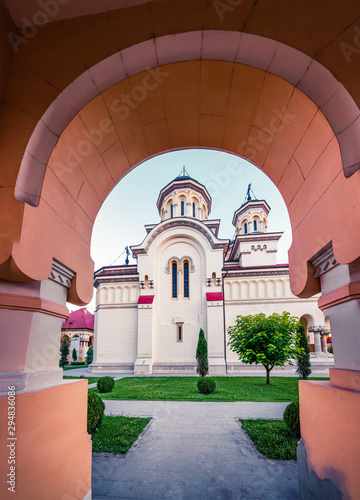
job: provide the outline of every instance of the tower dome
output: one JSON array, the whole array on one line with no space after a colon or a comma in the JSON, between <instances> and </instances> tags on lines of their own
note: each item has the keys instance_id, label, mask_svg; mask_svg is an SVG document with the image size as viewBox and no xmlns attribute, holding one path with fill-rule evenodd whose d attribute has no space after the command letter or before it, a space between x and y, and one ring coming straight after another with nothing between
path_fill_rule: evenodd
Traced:
<instances>
[{"instance_id":1,"label":"tower dome","mask_svg":"<svg viewBox=\"0 0 360 500\"><path fill-rule=\"evenodd\" d=\"M182 172L161 190L157 202L157 207L162 221L170 218L179 217L188 217L195 218L200 220L207 219L210 213L211 207L211 197L205 186L189 176L184 166Z\"/></svg>"},{"instance_id":2,"label":"tower dome","mask_svg":"<svg viewBox=\"0 0 360 500\"><path fill-rule=\"evenodd\" d=\"M251 184L249 184L246 199L239 209L234 212L232 224L235 226L236 235L243 235L257 233L267 233L268 217L270 211L270 207L265 200L252 199L251 194Z\"/></svg>"}]
</instances>

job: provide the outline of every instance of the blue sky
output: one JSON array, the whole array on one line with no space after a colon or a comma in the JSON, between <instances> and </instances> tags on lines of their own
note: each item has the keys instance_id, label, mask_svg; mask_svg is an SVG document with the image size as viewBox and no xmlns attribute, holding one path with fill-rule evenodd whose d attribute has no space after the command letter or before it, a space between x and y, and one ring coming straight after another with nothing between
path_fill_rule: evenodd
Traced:
<instances>
[{"instance_id":1,"label":"blue sky","mask_svg":"<svg viewBox=\"0 0 360 500\"><path fill-rule=\"evenodd\" d=\"M144 224L158 223L160 219L156 206L159 191L179 174L184 164L189 175L206 186L212 198L212 209L209 218L221 219L219 237L231 239L235 233L232 224L233 213L244 202L248 184L251 183L256 198L265 199L271 208L268 232L283 231L284 234L279 243L279 250L277 254L277 263L288 263L287 251L291 243L291 228L286 206L277 188L261 170L245 160L233 155L215 150L195 149L169 152L152 158L137 166L120 181L108 196L99 212L94 225L91 248L91 254L95 264L95 269L112 264L116 260L115 264L124 264L125 254L118 259L125 247L141 243L146 235ZM130 257L130 263L136 262ZM93 301L89 308L93 310Z\"/></svg>"}]
</instances>

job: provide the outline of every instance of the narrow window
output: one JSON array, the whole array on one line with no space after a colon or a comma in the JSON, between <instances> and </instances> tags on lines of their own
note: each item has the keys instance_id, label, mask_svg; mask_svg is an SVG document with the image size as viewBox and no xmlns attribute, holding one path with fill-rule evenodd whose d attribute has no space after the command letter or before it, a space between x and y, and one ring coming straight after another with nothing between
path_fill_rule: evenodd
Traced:
<instances>
[{"instance_id":1,"label":"narrow window","mask_svg":"<svg viewBox=\"0 0 360 500\"><path fill-rule=\"evenodd\" d=\"M195 203L192 204L193 217L195 217Z\"/></svg>"},{"instance_id":2,"label":"narrow window","mask_svg":"<svg viewBox=\"0 0 360 500\"><path fill-rule=\"evenodd\" d=\"M173 204L170 205L171 214L171 218L173 218L174 215Z\"/></svg>"},{"instance_id":3,"label":"narrow window","mask_svg":"<svg viewBox=\"0 0 360 500\"><path fill-rule=\"evenodd\" d=\"M189 264L190 263L186 262L184 264L184 296L185 298L189 298Z\"/></svg>"},{"instance_id":4,"label":"narrow window","mask_svg":"<svg viewBox=\"0 0 360 500\"><path fill-rule=\"evenodd\" d=\"M248 227L246 222L244 225L244 232L246 235L248 231Z\"/></svg>"},{"instance_id":5,"label":"narrow window","mask_svg":"<svg viewBox=\"0 0 360 500\"><path fill-rule=\"evenodd\" d=\"M254 231L257 231L257 222L255 219L253 223L254 224L253 227L254 227Z\"/></svg>"},{"instance_id":6,"label":"narrow window","mask_svg":"<svg viewBox=\"0 0 360 500\"><path fill-rule=\"evenodd\" d=\"M175 262L173 262L172 267L172 298L177 298L177 263Z\"/></svg>"},{"instance_id":7,"label":"narrow window","mask_svg":"<svg viewBox=\"0 0 360 500\"><path fill-rule=\"evenodd\" d=\"M183 340L183 324L177 324L177 340L178 342L182 342Z\"/></svg>"},{"instance_id":8,"label":"narrow window","mask_svg":"<svg viewBox=\"0 0 360 500\"><path fill-rule=\"evenodd\" d=\"M185 207L184 201L181 201L181 214L183 217L184 213L184 205Z\"/></svg>"}]
</instances>

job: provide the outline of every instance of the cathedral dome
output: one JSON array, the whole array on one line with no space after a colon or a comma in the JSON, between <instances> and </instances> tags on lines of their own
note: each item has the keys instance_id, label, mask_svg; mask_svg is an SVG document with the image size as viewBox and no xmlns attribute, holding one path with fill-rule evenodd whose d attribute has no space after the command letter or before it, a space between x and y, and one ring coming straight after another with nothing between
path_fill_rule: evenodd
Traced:
<instances>
[{"instance_id":1,"label":"cathedral dome","mask_svg":"<svg viewBox=\"0 0 360 500\"><path fill-rule=\"evenodd\" d=\"M171 218L184 216L202 220L208 218L211 208L211 198L205 186L189 176L184 167L181 173L161 190L157 202L157 207L162 221Z\"/></svg>"}]
</instances>

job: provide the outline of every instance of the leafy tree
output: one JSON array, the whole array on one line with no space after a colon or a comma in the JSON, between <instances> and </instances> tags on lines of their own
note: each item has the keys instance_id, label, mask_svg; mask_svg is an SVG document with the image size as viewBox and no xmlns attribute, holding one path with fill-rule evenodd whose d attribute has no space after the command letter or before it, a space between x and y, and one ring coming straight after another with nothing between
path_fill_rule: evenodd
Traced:
<instances>
[{"instance_id":1,"label":"leafy tree","mask_svg":"<svg viewBox=\"0 0 360 500\"><path fill-rule=\"evenodd\" d=\"M205 377L208 372L208 355L207 342L204 333L204 331L200 328L199 336L196 353L197 367L197 372L200 376Z\"/></svg>"},{"instance_id":2,"label":"leafy tree","mask_svg":"<svg viewBox=\"0 0 360 500\"><path fill-rule=\"evenodd\" d=\"M236 324L228 328L229 340L228 344L233 351L237 353L240 359L247 364L262 364L266 370L266 384L270 385L270 372L274 366L283 366L288 360L291 365L291 359L295 359L297 351L295 345L295 341L299 319L290 315L288 312L284 312L280 315L276 313L269 316L262 313L253 315L243 316L237 316Z\"/></svg>"},{"instance_id":3,"label":"leafy tree","mask_svg":"<svg viewBox=\"0 0 360 500\"><path fill-rule=\"evenodd\" d=\"M86 364L90 365L93 361L93 348L94 347L90 346L87 351L86 356Z\"/></svg>"},{"instance_id":4,"label":"leafy tree","mask_svg":"<svg viewBox=\"0 0 360 500\"><path fill-rule=\"evenodd\" d=\"M296 372L302 379L306 379L311 373L310 350L305 332L303 325L299 323L297 332L296 341L296 346L298 351L297 356L297 365L298 367Z\"/></svg>"},{"instance_id":5,"label":"leafy tree","mask_svg":"<svg viewBox=\"0 0 360 500\"><path fill-rule=\"evenodd\" d=\"M69 354L69 345L66 337L64 337L60 347L60 355L61 355L60 359L60 363L59 363L61 368L69 364L68 356Z\"/></svg>"},{"instance_id":6,"label":"leafy tree","mask_svg":"<svg viewBox=\"0 0 360 500\"><path fill-rule=\"evenodd\" d=\"M76 350L74 347L72 353L72 358L75 363L77 360L77 355Z\"/></svg>"}]
</instances>

